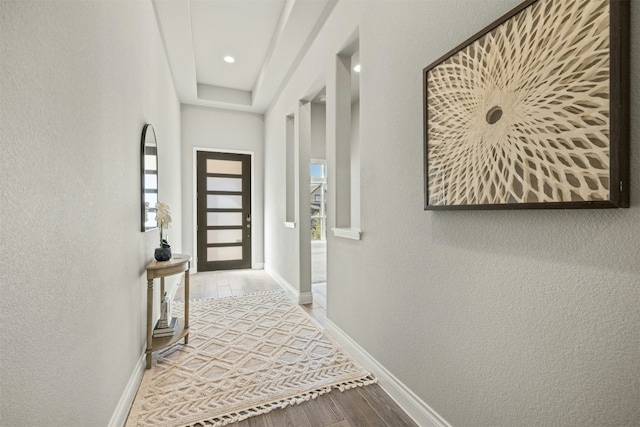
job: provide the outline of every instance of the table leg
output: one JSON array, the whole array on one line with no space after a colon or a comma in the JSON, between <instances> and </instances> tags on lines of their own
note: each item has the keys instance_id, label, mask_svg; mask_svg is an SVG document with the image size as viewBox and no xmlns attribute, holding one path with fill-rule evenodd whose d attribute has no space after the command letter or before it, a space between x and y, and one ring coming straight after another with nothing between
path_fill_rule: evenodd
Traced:
<instances>
[{"instance_id":1,"label":"table leg","mask_svg":"<svg viewBox=\"0 0 640 427\"><path fill-rule=\"evenodd\" d=\"M189 329L189 297L190 299L189 293L190 289L189 288L190 283L189 282L189 265L185 273L185 279L184 293L185 309L184 313L185 329ZM189 334L188 331L184 338L185 346L188 342Z\"/></svg>"},{"instance_id":2,"label":"table leg","mask_svg":"<svg viewBox=\"0 0 640 427\"><path fill-rule=\"evenodd\" d=\"M150 369L152 360L152 314L153 292L153 279L148 279L147 284L147 330L146 357L146 369Z\"/></svg>"}]
</instances>

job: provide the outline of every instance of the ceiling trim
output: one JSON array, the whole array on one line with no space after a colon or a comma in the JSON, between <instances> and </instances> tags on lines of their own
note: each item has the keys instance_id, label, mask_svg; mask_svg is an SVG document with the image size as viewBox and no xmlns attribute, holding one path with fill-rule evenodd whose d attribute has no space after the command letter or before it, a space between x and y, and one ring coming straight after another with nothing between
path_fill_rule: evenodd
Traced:
<instances>
[{"instance_id":1,"label":"ceiling trim","mask_svg":"<svg viewBox=\"0 0 640 427\"><path fill-rule=\"evenodd\" d=\"M154 10L180 102L186 104L258 113L263 114L281 93L288 80L293 74L333 10L339 0L286 0L284 4L252 90L250 91L219 85L215 86L198 82L190 0L152 0Z\"/></svg>"}]
</instances>

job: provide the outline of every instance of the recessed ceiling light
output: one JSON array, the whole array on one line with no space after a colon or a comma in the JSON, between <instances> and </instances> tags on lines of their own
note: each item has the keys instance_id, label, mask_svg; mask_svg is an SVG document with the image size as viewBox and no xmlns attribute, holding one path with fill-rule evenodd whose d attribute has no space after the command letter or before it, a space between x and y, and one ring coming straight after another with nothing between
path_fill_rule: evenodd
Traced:
<instances>
[{"instance_id":1,"label":"recessed ceiling light","mask_svg":"<svg viewBox=\"0 0 640 427\"><path fill-rule=\"evenodd\" d=\"M233 63L235 62L235 58L231 56L226 56L223 58L225 62L229 63Z\"/></svg>"},{"instance_id":2,"label":"recessed ceiling light","mask_svg":"<svg viewBox=\"0 0 640 427\"><path fill-rule=\"evenodd\" d=\"M359 73L361 70L361 66L360 64L356 64L358 65L354 66L353 70L357 73Z\"/></svg>"}]
</instances>

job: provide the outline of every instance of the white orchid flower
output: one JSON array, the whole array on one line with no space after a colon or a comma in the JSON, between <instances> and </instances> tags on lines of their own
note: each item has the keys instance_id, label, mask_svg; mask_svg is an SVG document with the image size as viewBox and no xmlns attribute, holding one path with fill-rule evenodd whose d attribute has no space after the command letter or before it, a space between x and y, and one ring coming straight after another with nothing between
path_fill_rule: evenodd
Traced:
<instances>
[{"instance_id":1,"label":"white orchid flower","mask_svg":"<svg viewBox=\"0 0 640 427\"><path fill-rule=\"evenodd\" d=\"M163 229L169 228L170 224L172 220L169 206L165 203L159 202L155 204L156 212L156 221L160 231L160 247L164 247L166 243L163 238Z\"/></svg>"}]
</instances>

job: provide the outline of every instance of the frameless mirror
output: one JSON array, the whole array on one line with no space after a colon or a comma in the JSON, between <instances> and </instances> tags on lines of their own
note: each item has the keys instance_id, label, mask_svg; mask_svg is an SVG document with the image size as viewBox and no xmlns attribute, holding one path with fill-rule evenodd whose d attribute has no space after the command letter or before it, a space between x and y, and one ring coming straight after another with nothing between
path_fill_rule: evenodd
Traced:
<instances>
[{"instance_id":1,"label":"frameless mirror","mask_svg":"<svg viewBox=\"0 0 640 427\"><path fill-rule=\"evenodd\" d=\"M156 217L155 219L156 211L155 206L158 200L158 167L157 144L155 132L151 124L146 124L143 128L141 140L141 222L141 228L143 232L157 228Z\"/></svg>"}]
</instances>

